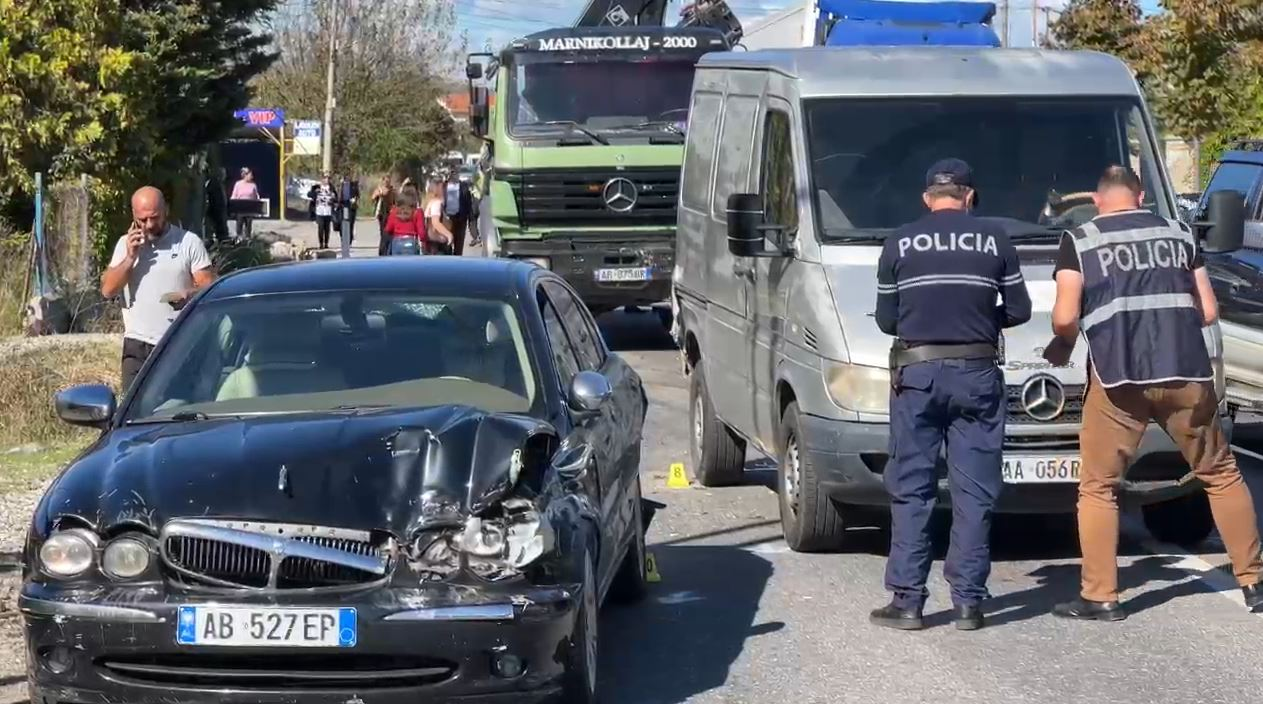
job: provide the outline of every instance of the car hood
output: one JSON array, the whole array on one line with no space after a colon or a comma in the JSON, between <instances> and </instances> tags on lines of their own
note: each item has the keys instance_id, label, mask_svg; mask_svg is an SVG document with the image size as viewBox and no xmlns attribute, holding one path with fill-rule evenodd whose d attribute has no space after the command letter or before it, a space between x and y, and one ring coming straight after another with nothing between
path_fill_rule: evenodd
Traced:
<instances>
[{"instance_id":1,"label":"car hood","mask_svg":"<svg viewBox=\"0 0 1263 704\"><path fill-rule=\"evenodd\" d=\"M122 427L107 434L58 478L36 512L34 529L45 533L64 517L74 517L105 533L128 524L156 532L170 519L182 517L227 518L386 531L402 537L425 526L460 522L494 504L515 485L526 440L543 433L555 434L553 427L528 416L489 414L465 406L448 407L335 414L305 414Z\"/></svg>"}]
</instances>

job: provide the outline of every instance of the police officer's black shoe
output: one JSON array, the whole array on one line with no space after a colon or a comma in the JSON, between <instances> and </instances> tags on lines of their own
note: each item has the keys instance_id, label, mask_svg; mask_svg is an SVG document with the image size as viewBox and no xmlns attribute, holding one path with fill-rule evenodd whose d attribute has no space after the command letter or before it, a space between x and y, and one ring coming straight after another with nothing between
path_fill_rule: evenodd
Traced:
<instances>
[{"instance_id":1,"label":"police officer's black shoe","mask_svg":"<svg viewBox=\"0 0 1263 704\"><path fill-rule=\"evenodd\" d=\"M875 625L902 630L921 630L924 626L921 609L903 608L896 606L893 602L887 606L874 610L870 614L870 622Z\"/></svg>"},{"instance_id":2,"label":"police officer's black shoe","mask_svg":"<svg viewBox=\"0 0 1263 704\"><path fill-rule=\"evenodd\" d=\"M1241 588L1247 609L1253 613L1263 613L1263 583Z\"/></svg>"},{"instance_id":3,"label":"police officer's black shoe","mask_svg":"<svg viewBox=\"0 0 1263 704\"><path fill-rule=\"evenodd\" d=\"M1081 620L1116 621L1123 621L1128 615L1117 601L1098 602L1080 598L1073 601L1054 605L1053 614L1058 617Z\"/></svg>"},{"instance_id":4,"label":"police officer's black shoe","mask_svg":"<svg viewBox=\"0 0 1263 704\"><path fill-rule=\"evenodd\" d=\"M954 614L955 625L957 629L967 631L978 630L984 627L985 623L983 611L981 605L966 605L955 607Z\"/></svg>"}]
</instances>

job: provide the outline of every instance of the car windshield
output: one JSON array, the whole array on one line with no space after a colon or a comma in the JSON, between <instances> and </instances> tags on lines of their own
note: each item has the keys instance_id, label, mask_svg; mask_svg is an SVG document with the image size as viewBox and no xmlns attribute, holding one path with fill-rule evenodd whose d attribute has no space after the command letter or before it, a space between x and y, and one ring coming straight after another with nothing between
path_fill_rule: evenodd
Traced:
<instances>
[{"instance_id":1,"label":"car windshield","mask_svg":"<svg viewBox=\"0 0 1263 704\"><path fill-rule=\"evenodd\" d=\"M1146 185L1144 207L1166 217L1173 217L1159 174L1153 141L1138 102L1128 98L1021 98L1009 97L919 97L871 99L833 98L806 100L805 105L814 194L824 237L836 241L879 238L892 229L922 216L926 168L944 157L962 158L972 166L978 195L975 214L1008 220L1015 234L1041 234L1077 226L1097 215L1091 195L1102 172L1110 165L1125 164L1136 170Z\"/></svg>"},{"instance_id":2,"label":"car windshield","mask_svg":"<svg viewBox=\"0 0 1263 704\"><path fill-rule=\"evenodd\" d=\"M508 303L496 300L418 295L395 292L320 292L241 297L198 305L178 327L144 378L126 419L130 422L169 419L178 414L201 416L318 412L460 404L491 412L529 412L538 391L520 319Z\"/></svg>"},{"instance_id":3,"label":"car windshield","mask_svg":"<svg viewBox=\"0 0 1263 704\"><path fill-rule=\"evenodd\" d=\"M517 57L511 78L509 111L513 134L526 134L540 130L565 131L565 123L577 123L578 127L595 132L626 130L651 132L667 130L682 131L686 125L696 56L675 54L619 58L616 54L563 59L553 56L528 54Z\"/></svg>"}]
</instances>

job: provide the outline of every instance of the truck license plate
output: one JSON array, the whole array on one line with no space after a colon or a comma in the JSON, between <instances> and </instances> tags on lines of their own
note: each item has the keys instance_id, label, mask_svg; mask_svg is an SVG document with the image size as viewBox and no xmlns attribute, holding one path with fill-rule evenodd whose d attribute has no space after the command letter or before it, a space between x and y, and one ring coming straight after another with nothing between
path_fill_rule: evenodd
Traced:
<instances>
[{"instance_id":1,"label":"truck license plate","mask_svg":"<svg viewBox=\"0 0 1263 704\"><path fill-rule=\"evenodd\" d=\"M635 268L615 268L599 269L595 271L595 279L599 282L621 282L646 281L650 279L652 274L652 269L648 267L639 267Z\"/></svg>"},{"instance_id":2,"label":"truck license plate","mask_svg":"<svg viewBox=\"0 0 1263 704\"><path fill-rule=\"evenodd\" d=\"M181 645L222 646L334 647L347 648L355 646L357 638L356 609L347 607L323 609L291 608L252 608L209 606L179 606L176 642Z\"/></svg>"},{"instance_id":3,"label":"truck license plate","mask_svg":"<svg viewBox=\"0 0 1263 704\"><path fill-rule=\"evenodd\" d=\"M1003 461L1003 482L1013 484L1072 483L1078 483L1081 461L1080 457L1054 456L1006 456Z\"/></svg>"}]
</instances>

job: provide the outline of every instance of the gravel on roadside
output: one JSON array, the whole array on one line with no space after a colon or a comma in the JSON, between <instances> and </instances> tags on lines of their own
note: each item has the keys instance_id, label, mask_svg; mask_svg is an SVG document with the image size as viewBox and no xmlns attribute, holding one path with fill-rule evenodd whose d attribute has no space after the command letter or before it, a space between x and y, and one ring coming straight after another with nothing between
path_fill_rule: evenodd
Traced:
<instances>
[{"instance_id":1,"label":"gravel on roadside","mask_svg":"<svg viewBox=\"0 0 1263 704\"><path fill-rule=\"evenodd\" d=\"M0 704L18 704L27 700L27 691L24 679L11 680L22 677L25 671L25 657L22 627L17 608L16 601L21 579L21 566L22 548L34 507L48 487L46 483L38 489L15 492L0 496L0 683L9 683L0 685Z\"/></svg>"}]
</instances>

